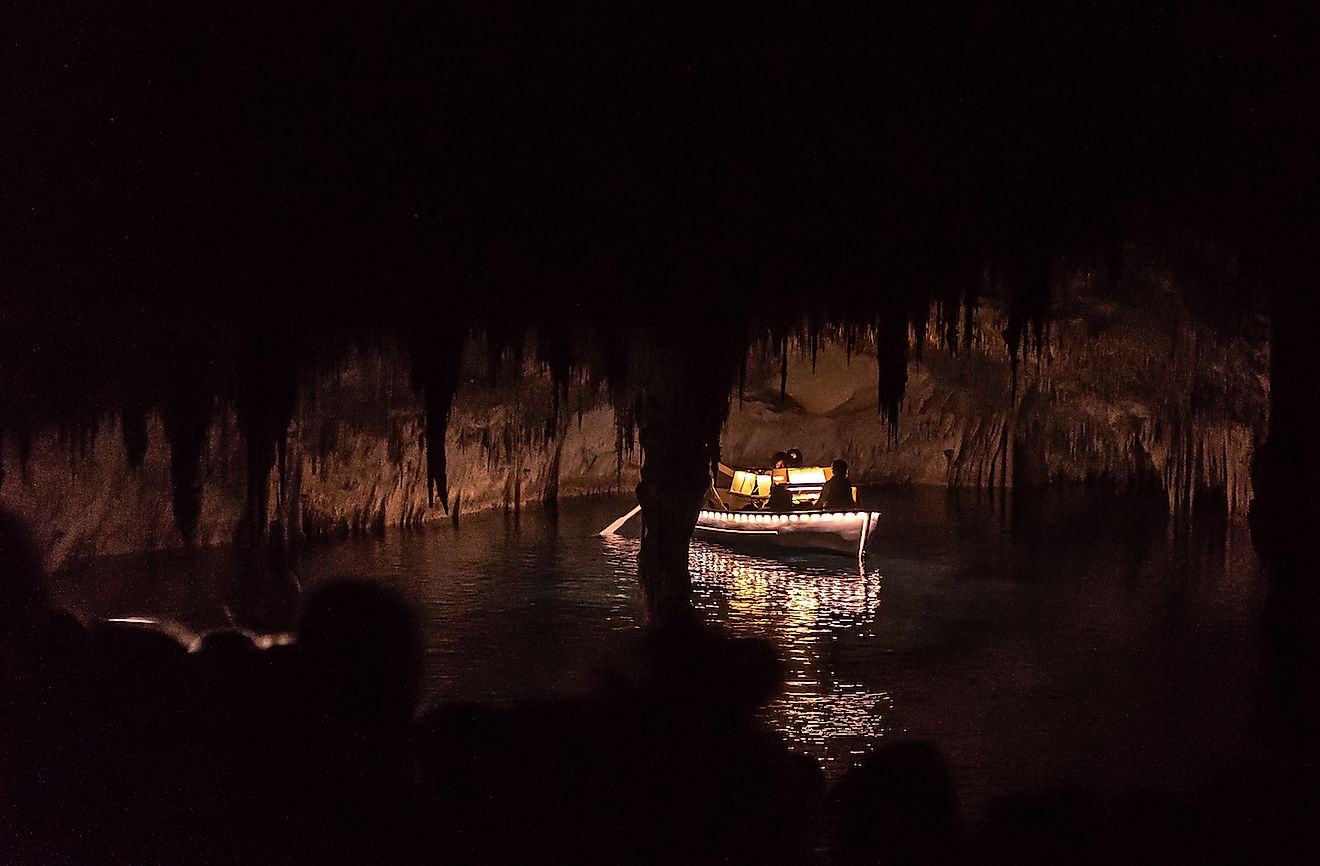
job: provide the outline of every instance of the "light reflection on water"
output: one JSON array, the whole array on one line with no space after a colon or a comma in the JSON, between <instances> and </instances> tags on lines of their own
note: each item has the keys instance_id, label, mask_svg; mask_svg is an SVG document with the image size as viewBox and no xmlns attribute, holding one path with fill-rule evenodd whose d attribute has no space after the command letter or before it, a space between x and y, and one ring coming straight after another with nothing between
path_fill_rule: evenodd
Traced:
<instances>
[{"instance_id":1,"label":"light reflection on water","mask_svg":"<svg viewBox=\"0 0 1320 866\"><path fill-rule=\"evenodd\" d=\"M887 692L868 688L865 684L840 678L830 658L831 643L844 631L867 635L881 597L882 577L878 568L860 566L845 557L800 555L774 559L734 552L715 545L693 541L690 557L696 606L711 620L722 622L736 635L762 637L778 644L787 671L784 693L766 709L765 720L784 735L791 745L829 764L846 755L861 755L890 731L885 718L893 700Z\"/></svg>"},{"instance_id":2,"label":"light reflection on water","mask_svg":"<svg viewBox=\"0 0 1320 866\"><path fill-rule=\"evenodd\" d=\"M829 660L828 645L843 631L871 637L875 608L880 602L882 577L877 567L863 567L845 556L801 554L772 558L747 554L700 541L691 542L689 565L693 577L694 605L708 622L719 623L735 636L762 638L775 645L786 668L783 694L767 707L763 718L795 748L827 764L862 755L890 730L884 719L893 701L889 693L868 688L865 684L839 679ZM614 536L602 538L616 576L631 581L636 569L638 539ZM634 601L631 587L615 596L615 601L630 606ZM611 621L634 622L631 612L611 611Z\"/></svg>"},{"instance_id":3,"label":"light reflection on water","mask_svg":"<svg viewBox=\"0 0 1320 866\"><path fill-rule=\"evenodd\" d=\"M1161 520L1122 501L1092 496L1019 501L1011 512L933 491L899 491L873 502L885 514L864 571L851 558L803 554L775 560L694 541L691 556L696 604L705 619L737 636L768 639L785 664L784 693L765 710L766 721L834 775L885 738L913 737L935 741L948 759L966 806L978 808L998 794L1074 778L1118 788L1146 784L1177 789L1203 778L1233 750L1244 729L1253 632L1263 587L1245 532L1229 533L1230 545L1196 546L1170 540ZM233 552L205 551L107 559L54 576L52 597L84 619L143 616L172 620L196 634L236 625L258 634L291 629L299 593L331 577L350 576L381 581L404 592L418 611L426 652L426 700L507 702L550 695L587 694L601 685L601 672L637 670L639 606L636 584L637 538L600 538L596 532L633 505L627 497L566 502L557 513L525 512L519 520L486 513L421 531L323 543L296 561L296 581L264 573L261 559Z\"/></svg>"}]
</instances>

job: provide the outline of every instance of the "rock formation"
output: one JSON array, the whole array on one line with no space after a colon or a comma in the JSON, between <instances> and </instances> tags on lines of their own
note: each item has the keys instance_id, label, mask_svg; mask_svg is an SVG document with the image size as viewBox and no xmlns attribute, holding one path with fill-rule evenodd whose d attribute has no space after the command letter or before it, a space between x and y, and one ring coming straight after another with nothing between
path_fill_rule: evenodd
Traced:
<instances>
[{"instance_id":1,"label":"rock formation","mask_svg":"<svg viewBox=\"0 0 1320 866\"><path fill-rule=\"evenodd\" d=\"M618 451L613 410L585 383L574 383L562 405L553 405L550 376L529 361L490 379L481 344L469 344L463 386L449 419L447 445L450 500L443 504L430 497L422 437L425 426L423 402L411 387L407 361L396 350L355 351L343 364L302 385L288 428L268 442L259 496L249 496L248 479L252 452L240 431L240 414L233 406L216 406L202 429L196 452L197 514L192 542L198 545L241 543L269 531L272 543L291 543L321 535L413 525L489 508L519 509L556 497L632 489L639 475L635 456ZM49 569L79 558L178 547L185 543L173 513L172 455L164 419L152 412L127 439L144 442L136 462L124 459L123 420L111 418L78 434L43 428L32 433L25 461L12 460L0 490L0 504L22 516L35 534ZM16 453L17 435L5 440L7 454Z\"/></svg>"}]
</instances>

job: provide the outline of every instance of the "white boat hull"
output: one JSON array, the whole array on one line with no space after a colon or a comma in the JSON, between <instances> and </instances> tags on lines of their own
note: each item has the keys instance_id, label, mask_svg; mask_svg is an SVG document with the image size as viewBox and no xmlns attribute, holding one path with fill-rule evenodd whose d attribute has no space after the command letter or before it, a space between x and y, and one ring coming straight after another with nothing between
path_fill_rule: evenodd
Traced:
<instances>
[{"instance_id":1,"label":"white boat hull","mask_svg":"<svg viewBox=\"0 0 1320 866\"><path fill-rule=\"evenodd\" d=\"M754 511L731 511L701 510L695 529L695 538L730 545L789 551L823 551L862 557L873 535L880 516L879 512L853 511L826 512L812 511L781 513Z\"/></svg>"}]
</instances>

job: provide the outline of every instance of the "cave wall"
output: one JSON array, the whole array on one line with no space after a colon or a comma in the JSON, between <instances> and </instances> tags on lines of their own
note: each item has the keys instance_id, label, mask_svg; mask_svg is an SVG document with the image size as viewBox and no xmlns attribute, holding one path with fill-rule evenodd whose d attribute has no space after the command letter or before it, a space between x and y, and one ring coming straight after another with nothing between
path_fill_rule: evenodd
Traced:
<instances>
[{"instance_id":1,"label":"cave wall","mask_svg":"<svg viewBox=\"0 0 1320 866\"><path fill-rule=\"evenodd\" d=\"M266 514L254 518L247 510L246 456L233 406L216 406L201 454L202 508L194 543L205 547L250 539L259 527L276 539L296 541L319 535L423 523L482 509L529 507L544 499L632 489L638 478L637 454L618 454L613 411L603 397L578 381L556 405L549 374L530 363L517 362L512 369L491 371L482 346L472 343L465 352L464 379L453 407L447 438L450 502L428 504L425 458L421 450L422 408L410 381L408 361L395 349L357 350L336 370L323 372L302 388L288 435L283 469L270 472ZM38 430L29 440L27 460L20 462L17 437L7 437L0 505L17 513L29 526L50 570L80 558L183 547L171 508L170 454L161 416L153 412L147 417L147 447L141 466L129 468L117 418L75 435L55 429Z\"/></svg>"},{"instance_id":2,"label":"cave wall","mask_svg":"<svg viewBox=\"0 0 1320 866\"><path fill-rule=\"evenodd\" d=\"M1071 483L1163 492L1173 513L1188 514L1206 504L1221 505L1231 514L1244 517L1252 497L1250 464L1254 446L1265 436L1269 387L1268 323L1261 315L1245 313L1228 321L1208 322L1187 304L1185 292L1137 252L1135 272L1124 286L1110 290L1083 273L1062 287L1041 341L1013 360L1003 338L1006 322L1001 304L984 300L975 314L970 345L943 348L933 318L920 336L922 352L910 356L907 386L893 436L875 412L877 368L874 345L857 345L851 353L838 343L821 344L814 359L806 341L790 342L786 386L781 400L781 361L771 349L752 357L744 399L732 408L722 442L725 463L766 466L773 452L798 446L811 464L843 457L860 483L1012 488Z\"/></svg>"},{"instance_id":3,"label":"cave wall","mask_svg":"<svg viewBox=\"0 0 1320 866\"><path fill-rule=\"evenodd\" d=\"M972 320L970 339L951 348L940 344L935 314L914 340L897 424L892 430L876 410L878 372L874 339L822 342L814 353L807 338L788 341L786 372L775 340L751 350L743 399L735 395L721 442L724 463L764 466L775 451L798 446L812 463L845 457L859 483L1021 487L1078 482L1162 492L1172 513L1189 514L1209 503L1244 516L1253 496L1249 471L1253 450L1265 435L1269 389L1268 324L1259 313L1210 320L1188 305L1187 294L1155 265L1128 250L1136 265L1119 288L1101 286L1083 271L1059 288L1047 329L1015 358L1006 347L1004 305L984 297ZM270 472L265 498L248 496L245 448L233 406L215 406L201 453L202 497L196 544L217 546L263 534L293 542L323 534L417 524L487 508L517 509L547 499L635 488L641 452L623 450L605 384L576 375L562 392L529 352L494 354L478 339L464 348L461 379L446 437L450 501L428 501L422 411L406 357L396 347L358 348L336 369L322 371L301 385L283 460ZM83 557L182 547L171 506L170 456L162 418L148 414L144 460L130 469L117 417L81 431L38 430L23 449L15 433L5 436L0 502L28 522L51 569ZM250 514L253 502L265 501L264 514Z\"/></svg>"}]
</instances>

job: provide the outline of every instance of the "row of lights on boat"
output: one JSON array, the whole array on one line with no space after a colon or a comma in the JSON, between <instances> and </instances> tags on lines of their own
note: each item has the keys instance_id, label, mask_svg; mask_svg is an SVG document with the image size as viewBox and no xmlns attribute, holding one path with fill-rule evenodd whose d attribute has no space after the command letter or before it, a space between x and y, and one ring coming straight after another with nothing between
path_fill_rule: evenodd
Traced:
<instances>
[{"instance_id":1,"label":"row of lights on boat","mask_svg":"<svg viewBox=\"0 0 1320 866\"><path fill-rule=\"evenodd\" d=\"M763 523L796 522L812 522L852 520L860 520L865 516L865 512L845 512L841 513L827 512L818 512L798 514L767 514L751 512L725 512L704 510L699 513L703 519L714 519L737 522Z\"/></svg>"}]
</instances>

